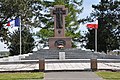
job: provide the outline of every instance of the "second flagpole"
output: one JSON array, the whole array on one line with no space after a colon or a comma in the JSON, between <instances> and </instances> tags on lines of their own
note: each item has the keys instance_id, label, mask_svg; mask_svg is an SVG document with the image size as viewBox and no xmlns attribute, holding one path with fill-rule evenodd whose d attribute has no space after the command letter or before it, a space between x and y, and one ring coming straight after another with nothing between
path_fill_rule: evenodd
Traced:
<instances>
[{"instance_id":1,"label":"second flagpole","mask_svg":"<svg viewBox=\"0 0 120 80\"><path fill-rule=\"evenodd\" d=\"M95 29L95 52L97 52L97 29Z\"/></svg>"}]
</instances>

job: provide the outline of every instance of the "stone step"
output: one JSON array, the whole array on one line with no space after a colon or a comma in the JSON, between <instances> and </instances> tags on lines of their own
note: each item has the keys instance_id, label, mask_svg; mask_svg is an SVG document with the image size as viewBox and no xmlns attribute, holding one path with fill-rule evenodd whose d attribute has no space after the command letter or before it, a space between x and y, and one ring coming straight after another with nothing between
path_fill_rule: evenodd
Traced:
<instances>
[{"instance_id":1,"label":"stone step","mask_svg":"<svg viewBox=\"0 0 120 80\"><path fill-rule=\"evenodd\" d=\"M32 60L37 60L42 58L49 59L59 59L59 52L65 52L65 58L68 59L88 59L92 58L105 59L120 59L120 56L110 55L103 54L91 52L92 51L86 51L78 49L66 49L62 50L54 49L45 49L47 50L42 49L40 50L39 50L35 52L34 53L29 55L30 56L26 56L26 57L22 59L29 60L29 59Z\"/></svg>"},{"instance_id":2,"label":"stone step","mask_svg":"<svg viewBox=\"0 0 120 80\"><path fill-rule=\"evenodd\" d=\"M24 59L28 60L26 59L36 59L34 60L42 58L49 59L59 59L59 52L65 52L65 58L68 59L81 59L85 58L88 59L92 57L93 57L93 52L81 50L79 49L66 49L62 50L54 49L49 49L45 50L41 49L42 50L37 50L39 51L35 52L32 54L24 58Z\"/></svg>"}]
</instances>

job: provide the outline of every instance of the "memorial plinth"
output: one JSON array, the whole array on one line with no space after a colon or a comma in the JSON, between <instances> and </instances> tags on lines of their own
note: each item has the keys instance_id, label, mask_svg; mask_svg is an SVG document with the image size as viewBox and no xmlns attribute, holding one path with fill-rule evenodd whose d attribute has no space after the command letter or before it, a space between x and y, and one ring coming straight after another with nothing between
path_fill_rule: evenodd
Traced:
<instances>
[{"instance_id":1,"label":"memorial plinth","mask_svg":"<svg viewBox=\"0 0 120 80\"><path fill-rule=\"evenodd\" d=\"M51 11L51 15L54 16L54 37L49 38L49 47L50 49L63 48L71 48L71 38L67 37L65 37L65 17L67 14L67 8L66 8L62 5L56 5L54 6L55 8Z\"/></svg>"}]
</instances>

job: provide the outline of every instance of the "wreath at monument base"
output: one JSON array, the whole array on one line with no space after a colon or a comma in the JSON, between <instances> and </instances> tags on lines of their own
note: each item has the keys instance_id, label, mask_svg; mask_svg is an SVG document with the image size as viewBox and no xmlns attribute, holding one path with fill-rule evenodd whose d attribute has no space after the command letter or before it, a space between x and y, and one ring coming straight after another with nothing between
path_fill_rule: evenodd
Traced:
<instances>
[{"instance_id":1,"label":"wreath at monument base","mask_svg":"<svg viewBox=\"0 0 120 80\"><path fill-rule=\"evenodd\" d=\"M66 43L64 40L59 40L55 41L55 46L60 49L63 49L65 47Z\"/></svg>"}]
</instances>

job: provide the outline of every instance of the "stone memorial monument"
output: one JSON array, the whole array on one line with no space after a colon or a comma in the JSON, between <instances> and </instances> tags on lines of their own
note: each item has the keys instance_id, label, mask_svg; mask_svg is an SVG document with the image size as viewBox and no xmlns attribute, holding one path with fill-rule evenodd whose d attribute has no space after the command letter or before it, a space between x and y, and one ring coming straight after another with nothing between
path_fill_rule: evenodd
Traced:
<instances>
[{"instance_id":1,"label":"stone memorial monument","mask_svg":"<svg viewBox=\"0 0 120 80\"><path fill-rule=\"evenodd\" d=\"M67 37L65 37L65 17L67 14L67 7L66 9L64 5L55 5L53 10L51 10L51 15L54 16L54 37L49 38L49 47L50 49L65 48L71 48L71 38Z\"/></svg>"}]
</instances>

